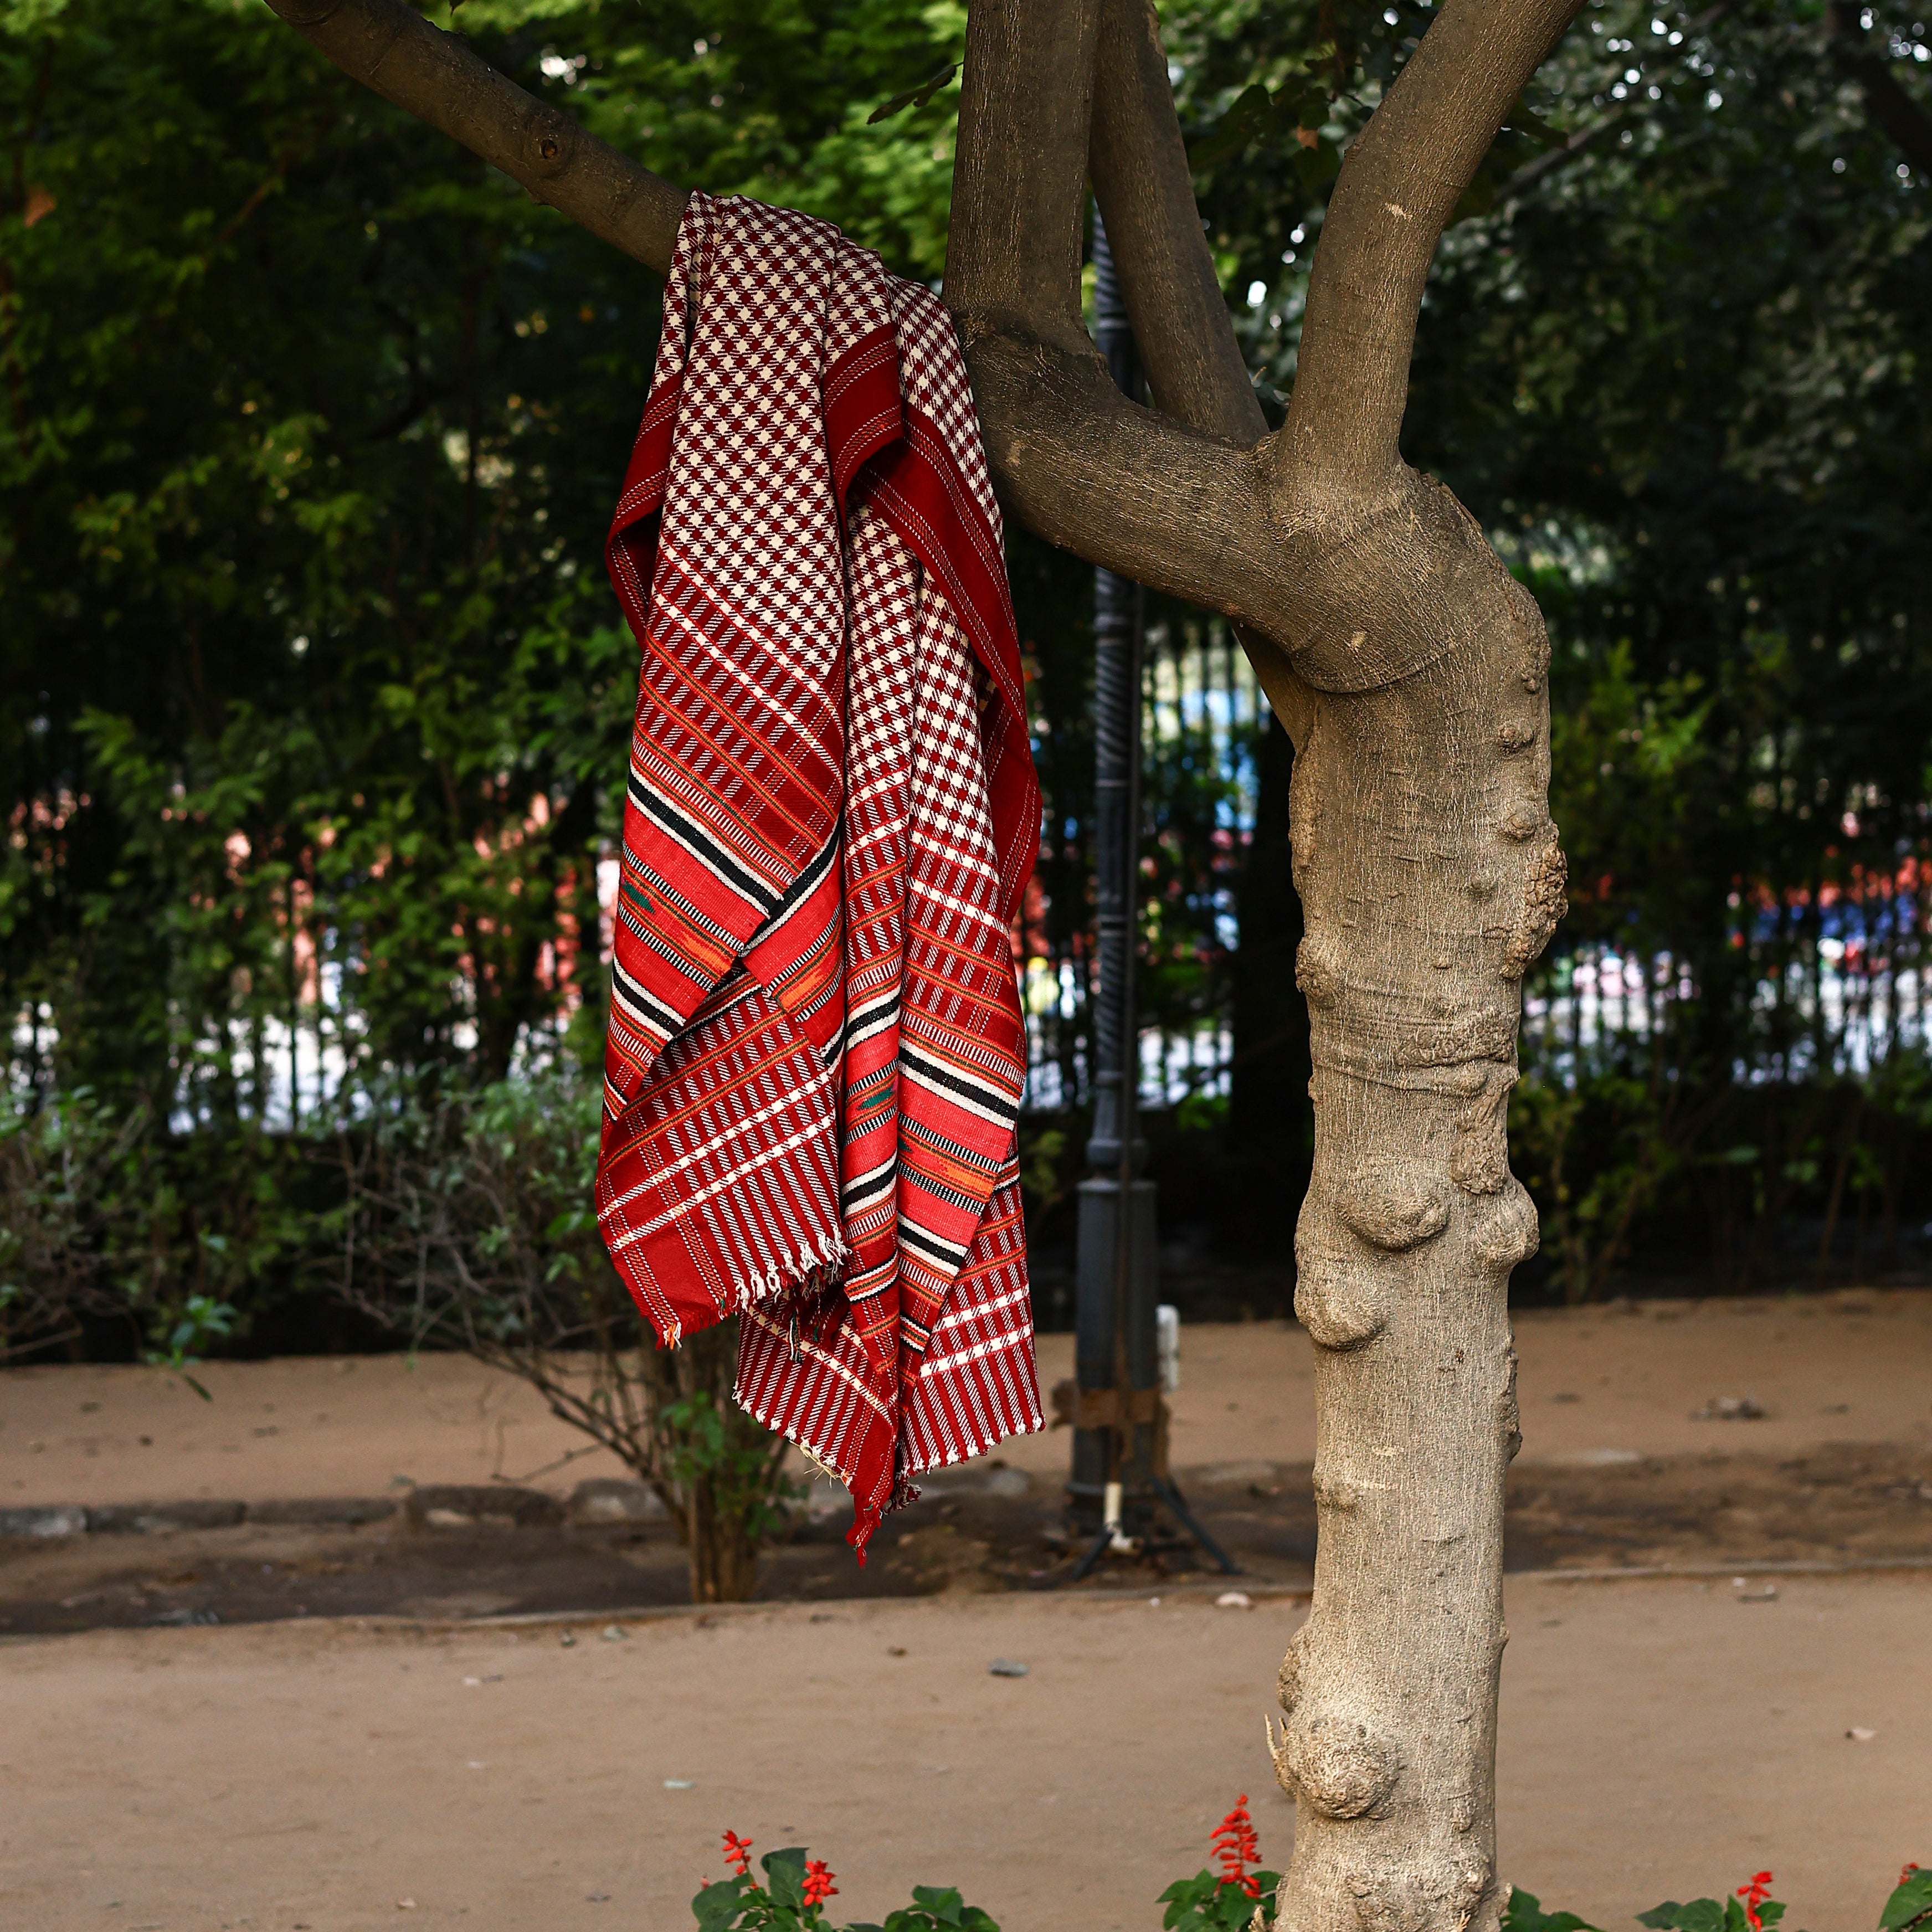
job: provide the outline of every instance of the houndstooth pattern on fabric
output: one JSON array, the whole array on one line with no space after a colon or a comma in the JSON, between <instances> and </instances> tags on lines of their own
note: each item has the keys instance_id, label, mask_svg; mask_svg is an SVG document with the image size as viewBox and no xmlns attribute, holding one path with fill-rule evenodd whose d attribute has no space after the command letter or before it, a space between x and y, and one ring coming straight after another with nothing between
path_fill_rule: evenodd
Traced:
<instances>
[{"instance_id":1,"label":"houndstooth pattern on fabric","mask_svg":"<svg viewBox=\"0 0 1932 1932\"><path fill-rule=\"evenodd\" d=\"M644 650L620 868L598 1210L614 1261L662 1339L740 1313L739 1400L852 1486L857 1550L917 1473L1041 1426L1014 1141L1026 1054L1008 930L1037 844L1038 808L997 510L951 320L928 290L895 280L826 224L752 202L693 196L679 236L655 378L610 539L611 577Z\"/></svg>"}]
</instances>

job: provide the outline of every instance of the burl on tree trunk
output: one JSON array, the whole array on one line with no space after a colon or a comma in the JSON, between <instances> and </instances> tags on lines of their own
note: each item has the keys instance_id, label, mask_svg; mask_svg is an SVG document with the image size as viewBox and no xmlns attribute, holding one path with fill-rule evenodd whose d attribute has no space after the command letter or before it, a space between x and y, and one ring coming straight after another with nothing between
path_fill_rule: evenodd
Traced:
<instances>
[{"instance_id":1,"label":"burl on tree trunk","mask_svg":"<svg viewBox=\"0 0 1932 1932\"><path fill-rule=\"evenodd\" d=\"M1539 613L1449 491L1403 464L1398 445L1416 315L1439 235L1510 109L1580 0L1448 0L1343 164L1316 252L1288 419L1267 433L1202 233L1153 11L1147 0L974 0L970 10L945 297L961 331L994 474L1008 508L1036 532L1095 562L1229 616L1295 746L1292 845L1306 927L1297 969L1310 1012L1316 1152L1296 1238L1298 1312L1317 1351L1318 1549L1313 1612L1282 1665L1278 1772L1299 1804L1296 1846L1278 1899L1283 1932L1494 1932L1507 1892L1496 1871L1492 1798L1504 1470L1517 1438L1505 1283L1537 1239L1533 1209L1508 1169L1505 1135L1523 975L1563 909L1564 866L1548 810L1547 646ZM683 194L594 140L394 0L268 0L348 73L464 142L565 214L662 272ZM1078 281L1088 184L1101 206L1155 406L1142 410L1116 391L1081 321Z\"/></svg>"}]
</instances>

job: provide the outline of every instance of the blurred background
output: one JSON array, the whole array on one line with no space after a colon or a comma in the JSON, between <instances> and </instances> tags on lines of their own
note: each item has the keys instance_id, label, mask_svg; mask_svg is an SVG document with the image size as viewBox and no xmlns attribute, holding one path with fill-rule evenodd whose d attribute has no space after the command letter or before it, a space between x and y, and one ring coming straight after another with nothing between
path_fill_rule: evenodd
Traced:
<instances>
[{"instance_id":1,"label":"blurred background","mask_svg":"<svg viewBox=\"0 0 1932 1932\"><path fill-rule=\"evenodd\" d=\"M8 836L0 862L0 1360L172 1360L390 1346L382 1300L411 1266L397 1226L430 1218L485 1256L518 1244L552 1274L602 1266L589 1214L607 932L637 658L604 574L602 542L648 383L661 292L652 278L335 72L252 0L8 0L0 17L0 768ZM1570 913L1531 979L1510 1137L1545 1236L1511 1291L1526 1303L1923 1277L1932 1099L1926 1008L1932 818L1932 424L1924 343L1932 291L1932 46L1909 5L1836 10L1795 0L1653 10L1593 3L1516 112L1444 240L1420 328L1405 452L1450 482L1543 604L1552 638L1553 807L1570 860ZM1163 1294L1190 1320L1285 1313L1310 1133L1287 809L1293 753L1220 620L1152 600L1144 682L1140 1079L1162 1216ZM665 175L825 214L908 276L941 277L964 12L948 0L474 0L434 11L500 68ZM1339 154L1430 18L1412 2L1184 0L1162 14L1202 209L1259 394L1274 418L1293 379L1300 304ZM1022 1136L1041 1327L1071 1320L1072 1198L1087 1136L1092 948L1091 570L1008 531L1045 805L1040 865L1016 931L1034 1065Z\"/></svg>"}]
</instances>

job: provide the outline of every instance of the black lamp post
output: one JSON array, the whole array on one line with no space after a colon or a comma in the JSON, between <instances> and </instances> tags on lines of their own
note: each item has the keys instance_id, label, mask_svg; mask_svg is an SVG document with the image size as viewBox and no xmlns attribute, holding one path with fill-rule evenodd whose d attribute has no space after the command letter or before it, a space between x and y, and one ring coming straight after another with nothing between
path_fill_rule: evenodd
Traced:
<instances>
[{"instance_id":1,"label":"black lamp post","mask_svg":"<svg viewBox=\"0 0 1932 1932\"><path fill-rule=\"evenodd\" d=\"M1079 1186L1076 1291L1076 1382L1072 1466L1069 1490L1076 1522L1095 1538L1075 1575L1083 1574L1110 1545L1123 1547L1149 1530L1152 1504L1161 1501L1226 1570L1235 1567L1194 1522L1168 1477L1166 1413L1160 1386L1156 1310L1159 1294L1156 1184L1138 1175L1147 1150L1137 1132L1138 1037L1133 998L1140 795L1140 739L1144 604L1141 586L1102 568L1095 571L1095 852L1097 976L1090 1042L1095 1112L1087 1151L1090 1175ZM1093 225L1096 334L1117 386L1138 400L1141 373L1104 230L1096 209Z\"/></svg>"}]
</instances>

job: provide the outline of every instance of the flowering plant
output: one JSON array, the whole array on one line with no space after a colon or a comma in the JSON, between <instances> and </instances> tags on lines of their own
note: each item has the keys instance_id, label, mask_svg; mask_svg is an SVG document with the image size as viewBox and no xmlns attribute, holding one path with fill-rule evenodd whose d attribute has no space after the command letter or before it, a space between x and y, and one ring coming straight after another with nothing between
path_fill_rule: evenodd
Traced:
<instances>
[{"instance_id":1,"label":"flowering plant","mask_svg":"<svg viewBox=\"0 0 1932 1932\"><path fill-rule=\"evenodd\" d=\"M1768 1896L1772 1874L1766 1870L1756 1874L1736 1889L1734 1896L1720 1903L1706 1898L1682 1904L1671 1900L1638 1916L1640 1923L1660 1932L1774 1932L1786 1911L1785 1905Z\"/></svg>"},{"instance_id":2,"label":"flowering plant","mask_svg":"<svg viewBox=\"0 0 1932 1932\"><path fill-rule=\"evenodd\" d=\"M1686 1904L1670 1900L1637 1916L1639 1923L1658 1932L1778 1932L1787 1908L1769 1895L1773 1875L1768 1869L1754 1874L1726 1900L1700 1898ZM1906 1864L1880 1918L1878 1932L1932 1932L1932 1874L1912 1863ZM1514 1888L1502 1922L1503 1932L1597 1932L1575 1915L1566 1912L1545 1914L1534 1895Z\"/></svg>"},{"instance_id":3,"label":"flowering plant","mask_svg":"<svg viewBox=\"0 0 1932 1932\"><path fill-rule=\"evenodd\" d=\"M750 1874L752 1841L728 1830L723 1835L723 1853L734 1875L718 1883L706 1881L691 1904L701 1932L838 1932L824 1917L826 1901L838 1894L836 1876L825 1861L810 1858L802 1847L788 1847L766 1854L758 1862L766 1877L763 1886ZM912 1904L890 1913L883 1927L854 1924L842 1932L1000 1932L994 1922L980 1908L965 1905L957 1889L914 1887Z\"/></svg>"},{"instance_id":4,"label":"flowering plant","mask_svg":"<svg viewBox=\"0 0 1932 1932\"><path fill-rule=\"evenodd\" d=\"M1900 1874L1898 1885L1890 1897L1880 1918L1879 1932L1922 1932L1922 1928L1932 1928L1932 1870L1923 1870L1915 1862L1906 1864Z\"/></svg>"},{"instance_id":5,"label":"flowering plant","mask_svg":"<svg viewBox=\"0 0 1932 1932\"><path fill-rule=\"evenodd\" d=\"M751 1873L752 1841L728 1831L723 1834L724 1855L734 1876L717 1884L707 1880L691 1903L700 1932L1000 1932L984 1910L964 1904L958 1889L914 1886L912 1904L889 1915L883 1927L862 1923L836 1928L824 1916L828 1900L838 1894L834 1872L799 1846L766 1853L758 1862L766 1878L762 1885ZM1172 1884L1161 1895L1166 1932L1273 1932L1277 1872L1260 1868L1258 1839L1244 1794L1210 1835L1211 1856L1218 1868ZM1780 1932L1786 1907L1769 1895L1773 1874L1766 1870L1752 1875L1726 1900L1668 1900L1639 1916L1639 1923L1655 1932ZM1932 1871L1906 1864L1881 1915L1877 1932L1932 1932ZM1535 1894L1512 1887L1502 1920L1502 1932L1598 1932L1574 1913L1544 1911Z\"/></svg>"},{"instance_id":6,"label":"flowering plant","mask_svg":"<svg viewBox=\"0 0 1932 1932\"><path fill-rule=\"evenodd\" d=\"M1244 1793L1210 1835L1213 1856L1221 1868L1216 1874L1204 1868L1193 1878L1175 1882L1160 1896L1168 1908L1162 1922L1168 1932L1240 1932L1258 1922L1258 1929L1272 1926L1278 1873L1258 1868L1261 1852Z\"/></svg>"}]
</instances>

